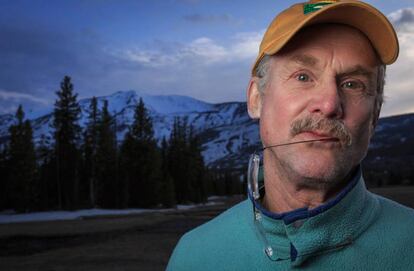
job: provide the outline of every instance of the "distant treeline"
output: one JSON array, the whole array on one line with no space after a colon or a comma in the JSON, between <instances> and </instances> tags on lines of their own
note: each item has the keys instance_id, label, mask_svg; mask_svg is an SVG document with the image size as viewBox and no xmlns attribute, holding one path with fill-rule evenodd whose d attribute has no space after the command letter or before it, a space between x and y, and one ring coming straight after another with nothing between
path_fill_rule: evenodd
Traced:
<instances>
[{"instance_id":1,"label":"distant treeline","mask_svg":"<svg viewBox=\"0 0 414 271\"><path fill-rule=\"evenodd\" d=\"M41 135L41 141L35 146L30 122L25 120L23 108L19 106L15 116L15 123L9 127L9 139L0 152L0 210L11 209L21 212L58 209L71 210L82 208L127 208L172 207L178 204L205 202L210 195L242 194L244 187L238 175L227 172L215 172L208 169L204 163L201 153L201 146L197 135L185 119L175 118L171 135L168 139L164 138L159 146L155 140L152 121L142 99L136 105L133 122L121 143L117 142L116 135L117 127L116 118L109 112L107 100L100 110L95 97L91 100L87 124L84 130L78 123L81 110L69 76L65 76L58 91L53 114L53 142L51 143L46 135Z\"/></svg>"}]
</instances>

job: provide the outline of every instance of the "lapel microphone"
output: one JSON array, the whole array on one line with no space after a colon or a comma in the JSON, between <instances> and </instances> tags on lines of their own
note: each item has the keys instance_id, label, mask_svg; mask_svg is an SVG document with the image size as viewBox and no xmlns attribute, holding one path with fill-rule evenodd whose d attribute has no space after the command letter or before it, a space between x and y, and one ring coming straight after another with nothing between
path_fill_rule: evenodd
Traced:
<instances>
[{"instance_id":1,"label":"lapel microphone","mask_svg":"<svg viewBox=\"0 0 414 271\"><path fill-rule=\"evenodd\" d=\"M323 138L308 140L298 141L285 143L273 145L267 146L266 145L263 149L262 147L262 151L266 150L266 149L275 147L291 145L295 144L304 143L312 142L321 141L331 140L335 138L327 137L327 138Z\"/></svg>"}]
</instances>

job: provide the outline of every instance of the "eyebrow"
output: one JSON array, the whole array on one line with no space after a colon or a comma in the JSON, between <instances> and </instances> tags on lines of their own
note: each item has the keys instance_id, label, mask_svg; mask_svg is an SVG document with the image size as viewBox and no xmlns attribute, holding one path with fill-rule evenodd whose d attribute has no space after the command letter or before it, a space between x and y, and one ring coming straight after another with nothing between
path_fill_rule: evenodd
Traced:
<instances>
[{"instance_id":1,"label":"eyebrow","mask_svg":"<svg viewBox=\"0 0 414 271\"><path fill-rule=\"evenodd\" d=\"M338 73L338 77L350 76L354 76L361 75L367 77L371 79L374 77L374 72L371 71L367 69L360 65L356 65L356 66L350 68L339 74Z\"/></svg>"},{"instance_id":2,"label":"eyebrow","mask_svg":"<svg viewBox=\"0 0 414 271\"><path fill-rule=\"evenodd\" d=\"M299 64L306 66L313 67L317 65L319 61L318 59L310 55L302 54L298 54L290 57L290 61L291 60Z\"/></svg>"}]
</instances>

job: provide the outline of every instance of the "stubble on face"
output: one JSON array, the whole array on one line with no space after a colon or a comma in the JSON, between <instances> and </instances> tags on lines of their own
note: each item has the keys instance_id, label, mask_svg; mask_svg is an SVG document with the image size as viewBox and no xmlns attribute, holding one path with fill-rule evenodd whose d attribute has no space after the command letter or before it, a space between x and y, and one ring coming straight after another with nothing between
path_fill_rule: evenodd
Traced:
<instances>
[{"instance_id":1,"label":"stubble on face","mask_svg":"<svg viewBox=\"0 0 414 271\"><path fill-rule=\"evenodd\" d=\"M349 146L344 145L341 149L341 153L335 157L335 163L332 163L328 166L316 157L307 160L306 164L299 164L300 158L303 154L300 149L294 149L295 147L285 151L277 150L271 150L264 154L265 170L267 172L275 171L281 180L289 182L293 184L293 182L298 189L304 188L314 190L328 190L332 188L337 187L347 181L347 177L350 173L352 169L349 162L352 160L353 154ZM304 143L303 147L316 149L321 148L316 141L315 143ZM314 173L314 168L323 168L323 170L319 170L317 174Z\"/></svg>"}]
</instances>

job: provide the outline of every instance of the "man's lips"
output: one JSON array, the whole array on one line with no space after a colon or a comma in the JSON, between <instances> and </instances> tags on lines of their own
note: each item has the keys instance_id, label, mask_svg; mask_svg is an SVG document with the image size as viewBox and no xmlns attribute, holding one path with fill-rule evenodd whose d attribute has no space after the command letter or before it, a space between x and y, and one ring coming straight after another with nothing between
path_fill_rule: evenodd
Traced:
<instances>
[{"instance_id":1,"label":"man's lips","mask_svg":"<svg viewBox=\"0 0 414 271\"><path fill-rule=\"evenodd\" d=\"M322 141L339 141L339 138L336 137L328 134L326 133L315 131L305 131L300 133L301 137L302 138L306 140L316 140L320 139Z\"/></svg>"},{"instance_id":2,"label":"man's lips","mask_svg":"<svg viewBox=\"0 0 414 271\"><path fill-rule=\"evenodd\" d=\"M339 138L323 133L320 133L311 131L308 131L304 132L298 133L300 140L295 140L288 142L273 145L267 146L266 146L262 149L265 150L271 148L285 146L299 144L315 142L333 142L337 143L340 142Z\"/></svg>"}]
</instances>

